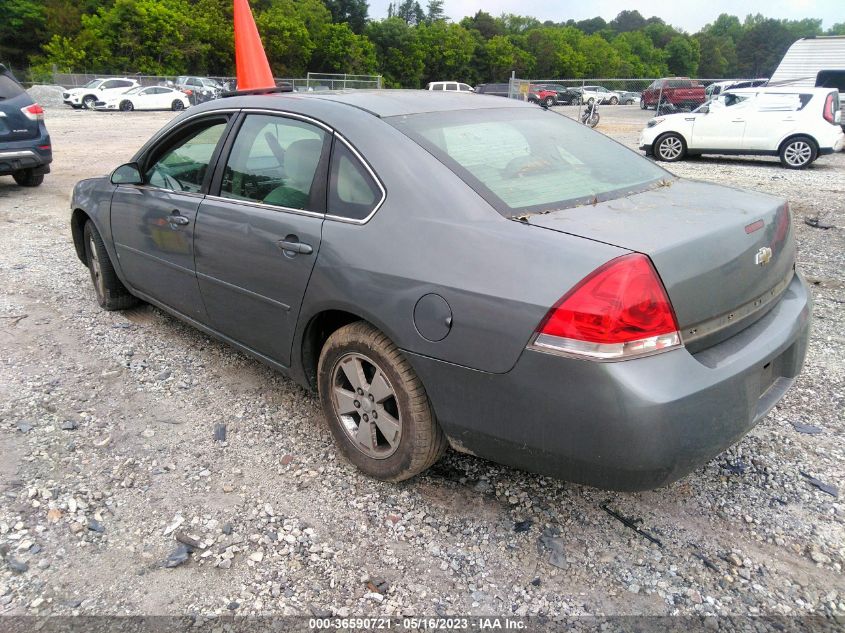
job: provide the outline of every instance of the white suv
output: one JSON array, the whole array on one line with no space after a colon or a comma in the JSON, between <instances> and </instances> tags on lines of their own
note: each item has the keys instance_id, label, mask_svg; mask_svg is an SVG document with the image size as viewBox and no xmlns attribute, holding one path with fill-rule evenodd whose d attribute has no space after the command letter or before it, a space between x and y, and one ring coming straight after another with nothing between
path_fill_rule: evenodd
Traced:
<instances>
[{"instance_id":1,"label":"white suv","mask_svg":"<svg viewBox=\"0 0 845 633\"><path fill-rule=\"evenodd\" d=\"M467 92L474 92L474 88L473 88L467 84L454 81L440 81L436 82L428 82L426 89L430 91L444 91Z\"/></svg>"},{"instance_id":2,"label":"white suv","mask_svg":"<svg viewBox=\"0 0 845 633\"><path fill-rule=\"evenodd\" d=\"M838 91L827 88L770 88L729 89L690 113L680 113L656 117L650 120L640 136L639 148L663 161L678 161L689 155L712 154L739 154L780 156L781 163L787 168L800 169L812 163L818 156L840 151L845 143L845 136L840 126L841 116Z\"/></svg>"},{"instance_id":3,"label":"white suv","mask_svg":"<svg viewBox=\"0 0 845 633\"><path fill-rule=\"evenodd\" d=\"M125 78L117 78L113 79L94 79L83 87L70 89L63 92L63 102L76 109L82 107L93 110L98 101L106 101L140 84L136 80Z\"/></svg>"},{"instance_id":4,"label":"white suv","mask_svg":"<svg viewBox=\"0 0 845 633\"><path fill-rule=\"evenodd\" d=\"M582 103L586 103L587 105L591 105L596 101L601 105L605 104L616 105L621 101L622 96L620 92L610 90L602 86L593 86L584 86L580 89L582 94L581 99Z\"/></svg>"}]
</instances>

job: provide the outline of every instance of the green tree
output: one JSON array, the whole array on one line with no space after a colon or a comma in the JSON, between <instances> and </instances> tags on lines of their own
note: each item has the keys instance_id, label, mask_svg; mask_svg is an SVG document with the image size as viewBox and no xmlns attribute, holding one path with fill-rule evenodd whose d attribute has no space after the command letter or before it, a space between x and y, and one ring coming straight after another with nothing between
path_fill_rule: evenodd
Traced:
<instances>
[{"instance_id":1,"label":"green tree","mask_svg":"<svg viewBox=\"0 0 845 633\"><path fill-rule=\"evenodd\" d=\"M443 8L444 0L429 0L427 7L425 19L425 23L430 24L435 22L448 20Z\"/></svg>"},{"instance_id":2,"label":"green tree","mask_svg":"<svg viewBox=\"0 0 845 633\"><path fill-rule=\"evenodd\" d=\"M420 43L425 55L425 72L423 81L454 80L473 82L477 79L475 70L472 64L478 44L471 32L460 25L439 20L427 25L419 26L419 35Z\"/></svg>"},{"instance_id":3,"label":"green tree","mask_svg":"<svg viewBox=\"0 0 845 633\"><path fill-rule=\"evenodd\" d=\"M425 71L425 62L424 53L415 28L411 28L403 18L394 16L381 21L368 23L366 34L375 46L378 64L388 87L406 87L419 88Z\"/></svg>"},{"instance_id":4,"label":"green tree","mask_svg":"<svg viewBox=\"0 0 845 633\"><path fill-rule=\"evenodd\" d=\"M401 2L391 3L388 6L388 18L395 17L402 19L407 25L415 26L425 21L425 14L417 0L402 0Z\"/></svg>"},{"instance_id":5,"label":"green tree","mask_svg":"<svg viewBox=\"0 0 845 633\"><path fill-rule=\"evenodd\" d=\"M524 77L529 76L534 73L534 63L535 59L530 53L515 45L507 36L497 35L489 39L484 45L483 54L484 60L483 64L484 68L481 79L485 81L506 81L510 76L512 71L516 72L517 76Z\"/></svg>"},{"instance_id":6,"label":"green tree","mask_svg":"<svg viewBox=\"0 0 845 633\"><path fill-rule=\"evenodd\" d=\"M314 51L309 69L314 72L359 74L371 74L376 72L378 66L375 46L367 37L354 33L349 24L345 23L330 24L322 41L321 46Z\"/></svg>"},{"instance_id":7,"label":"green tree","mask_svg":"<svg viewBox=\"0 0 845 633\"><path fill-rule=\"evenodd\" d=\"M748 16L744 25L746 30L738 42L736 48L738 62L737 67L739 74L745 77L770 77L786 51L795 39L789 29L780 20L768 19L758 16Z\"/></svg>"},{"instance_id":8,"label":"green tree","mask_svg":"<svg viewBox=\"0 0 845 633\"><path fill-rule=\"evenodd\" d=\"M368 4L366 0L323 0L325 5L329 10L332 17L332 21L336 23L341 22L347 23L354 33L359 34L363 33L368 19Z\"/></svg>"},{"instance_id":9,"label":"green tree","mask_svg":"<svg viewBox=\"0 0 845 633\"><path fill-rule=\"evenodd\" d=\"M608 25L612 30L618 33L641 30L646 27L646 19L636 10L622 10Z\"/></svg>"},{"instance_id":10,"label":"green tree","mask_svg":"<svg viewBox=\"0 0 845 633\"><path fill-rule=\"evenodd\" d=\"M700 56L700 50L698 40L682 35L673 37L667 45L665 51L667 56L666 61L670 72L679 76L695 76L697 72Z\"/></svg>"},{"instance_id":11,"label":"green tree","mask_svg":"<svg viewBox=\"0 0 845 633\"><path fill-rule=\"evenodd\" d=\"M497 35L504 35L505 31L503 24L498 20L488 13L483 11L478 11L473 17L466 17L459 23L467 29L475 30L481 35L483 39L488 40Z\"/></svg>"},{"instance_id":12,"label":"green tree","mask_svg":"<svg viewBox=\"0 0 845 633\"><path fill-rule=\"evenodd\" d=\"M729 37L714 35L708 32L701 32L693 36L698 40L700 51L700 60L697 74L702 77L709 78L725 78L735 74L736 62L737 62L735 42Z\"/></svg>"},{"instance_id":13,"label":"green tree","mask_svg":"<svg viewBox=\"0 0 845 633\"><path fill-rule=\"evenodd\" d=\"M26 63L29 56L38 51L40 45L45 39L43 30L46 22L46 13L42 3L31 0L4 0L2 9L0 9L0 61L10 62L13 67L23 67Z\"/></svg>"}]
</instances>

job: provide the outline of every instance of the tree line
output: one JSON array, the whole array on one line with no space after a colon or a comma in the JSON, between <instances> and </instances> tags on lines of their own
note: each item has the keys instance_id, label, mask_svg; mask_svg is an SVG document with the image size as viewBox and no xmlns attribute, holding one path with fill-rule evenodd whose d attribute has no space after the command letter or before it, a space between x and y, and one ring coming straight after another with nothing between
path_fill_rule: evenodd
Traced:
<instances>
[{"instance_id":1,"label":"tree line","mask_svg":"<svg viewBox=\"0 0 845 633\"><path fill-rule=\"evenodd\" d=\"M599 17L579 21L553 22L515 14L491 15L483 11L455 22L444 15L443 0L429 0L424 8L417 0L402 0L390 4L386 19L370 20L367 0L253 0L251 4L275 77L300 77L313 72L383 75L387 87L422 87L427 81L451 79L472 83L507 80L512 71L524 78L651 77L674 75L714 78L770 76L790 44L799 38L827 34L845 35L845 23L836 24L824 34L821 19L782 20L749 14L744 20L725 13L692 35L653 17L645 18L636 10L625 10L609 22ZM29 72L31 81L47 80L53 72L136 73L155 75L193 74L231 77L234 67L232 0L0 0L4 17L0 24L0 61Z\"/></svg>"}]
</instances>

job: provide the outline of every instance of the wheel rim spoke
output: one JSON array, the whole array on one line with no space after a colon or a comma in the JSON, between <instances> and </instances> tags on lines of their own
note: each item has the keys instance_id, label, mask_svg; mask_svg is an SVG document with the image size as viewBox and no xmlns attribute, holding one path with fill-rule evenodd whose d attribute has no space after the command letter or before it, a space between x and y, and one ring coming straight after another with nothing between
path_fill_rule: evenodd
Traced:
<instances>
[{"instance_id":1,"label":"wheel rim spoke","mask_svg":"<svg viewBox=\"0 0 845 633\"><path fill-rule=\"evenodd\" d=\"M335 387L334 392L335 403L338 414L345 415L356 413L358 409L355 407L356 395L353 393L339 387Z\"/></svg>"},{"instance_id":2,"label":"wheel rim spoke","mask_svg":"<svg viewBox=\"0 0 845 633\"><path fill-rule=\"evenodd\" d=\"M380 404L390 398L396 396L386 379L383 373L380 370L375 376L369 387L369 394L372 395L375 402Z\"/></svg>"},{"instance_id":3,"label":"wheel rim spoke","mask_svg":"<svg viewBox=\"0 0 845 633\"><path fill-rule=\"evenodd\" d=\"M359 424L357 431L355 435L355 440L367 453L371 453L375 450L373 434L373 430L371 422L365 421L362 420Z\"/></svg>"},{"instance_id":4,"label":"wheel rim spoke","mask_svg":"<svg viewBox=\"0 0 845 633\"><path fill-rule=\"evenodd\" d=\"M356 357L350 357L343 361L342 368L347 379L354 389L362 389L367 386L367 382L360 359Z\"/></svg>"},{"instance_id":5,"label":"wheel rim spoke","mask_svg":"<svg viewBox=\"0 0 845 633\"><path fill-rule=\"evenodd\" d=\"M388 443L392 447L398 443L400 432L400 426L399 421L381 407L378 407L378 416L375 420L376 425L383 435Z\"/></svg>"}]
</instances>

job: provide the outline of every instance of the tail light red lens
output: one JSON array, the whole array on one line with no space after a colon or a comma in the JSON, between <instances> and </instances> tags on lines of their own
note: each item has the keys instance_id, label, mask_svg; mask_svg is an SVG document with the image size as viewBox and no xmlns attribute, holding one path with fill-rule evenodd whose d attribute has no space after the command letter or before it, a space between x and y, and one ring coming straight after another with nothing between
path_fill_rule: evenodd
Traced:
<instances>
[{"instance_id":1,"label":"tail light red lens","mask_svg":"<svg viewBox=\"0 0 845 633\"><path fill-rule=\"evenodd\" d=\"M637 253L614 259L591 273L559 301L548 313L540 325L532 346L541 350L608 360L620 360L681 346L680 334L673 308L660 279L647 256Z\"/></svg>"},{"instance_id":2,"label":"tail light red lens","mask_svg":"<svg viewBox=\"0 0 845 633\"><path fill-rule=\"evenodd\" d=\"M38 104L33 104L20 109L27 118L34 121L37 120L44 120L44 111L42 107Z\"/></svg>"},{"instance_id":3,"label":"tail light red lens","mask_svg":"<svg viewBox=\"0 0 845 633\"><path fill-rule=\"evenodd\" d=\"M835 109L834 107L835 103L834 94L830 92L827 96L825 101L823 115L825 120L832 124L835 124Z\"/></svg>"}]
</instances>

